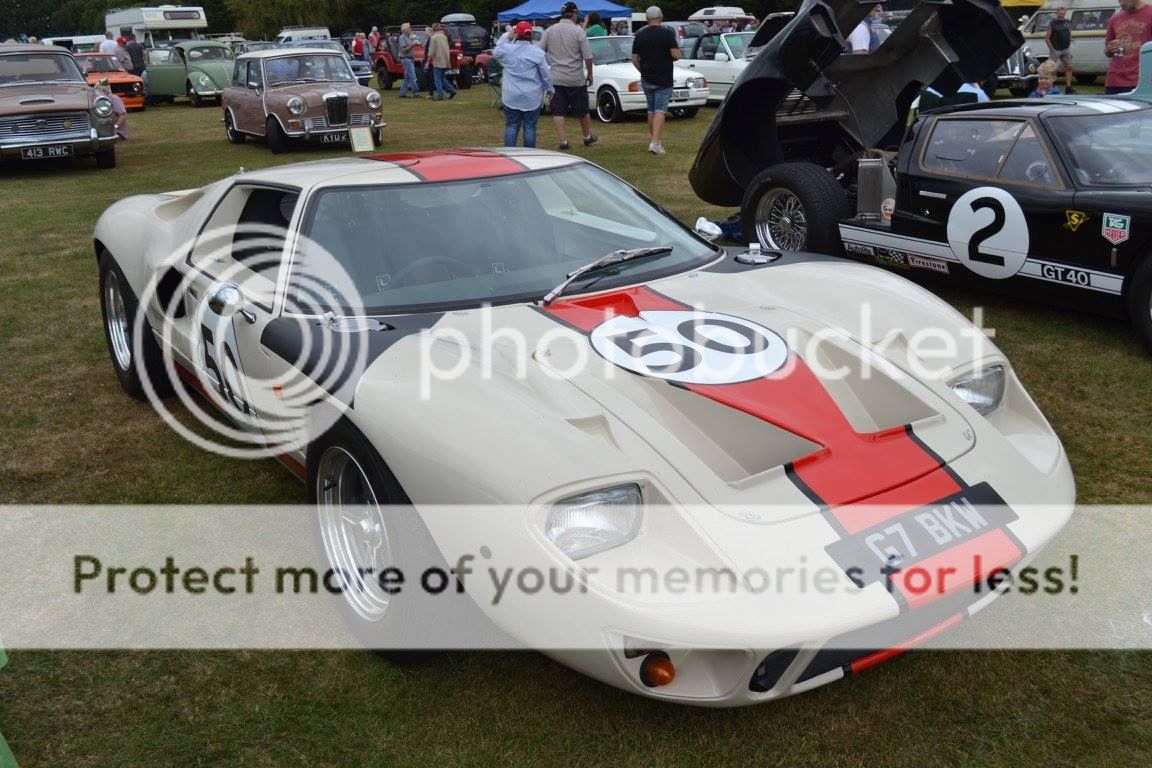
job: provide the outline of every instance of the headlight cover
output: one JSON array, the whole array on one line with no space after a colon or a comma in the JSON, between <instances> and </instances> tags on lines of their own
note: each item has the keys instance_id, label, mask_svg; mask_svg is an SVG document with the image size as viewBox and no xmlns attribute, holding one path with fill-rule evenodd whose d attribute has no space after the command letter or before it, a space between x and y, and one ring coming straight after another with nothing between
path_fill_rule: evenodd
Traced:
<instances>
[{"instance_id":1,"label":"headlight cover","mask_svg":"<svg viewBox=\"0 0 1152 768\"><path fill-rule=\"evenodd\" d=\"M286 105L287 110L293 115L299 115L303 113L305 109L305 102L300 96L292 96L287 100Z\"/></svg>"},{"instance_id":2,"label":"headlight cover","mask_svg":"<svg viewBox=\"0 0 1152 768\"><path fill-rule=\"evenodd\" d=\"M634 483L572 496L555 503L549 508L545 528L546 537L571 559L576 560L622 545L635 538L639 531L643 515L643 499L640 487Z\"/></svg>"},{"instance_id":3,"label":"headlight cover","mask_svg":"<svg viewBox=\"0 0 1152 768\"><path fill-rule=\"evenodd\" d=\"M108 98L101 96L93 101L93 110L98 117L105 118L113 114L114 108L112 102Z\"/></svg>"},{"instance_id":4,"label":"headlight cover","mask_svg":"<svg viewBox=\"0 0 1152 768\"><path fill-rule=\"evenodd\" d=\"M1000 406L1005 390L1005 371L1003 365L992 365L966 374L948 384L957 395L982 415L987 415Z\"/></svg>"},{"instance_id":5,"label":"headlight cover","mask_svg":"<svg viewBox=\"0 0 1152 768\"><path fill-rule=\"evenodd\" d=\"M707 87L707 80L703 77L697 77L688 79L688 83L689 88L694 88L698 89Z\"/></svg>"},{"instance_id":6,"label":"headlight cover","mask_svg":"<svg viewBox=\"0 0 1152 768\"><path fill-rule=\"evenodd\" d=\"M381 98L378 92L374 91L370 91L365 98L365 102L367 107L374 110L380 108L381 104Z\"/></svg>"}]
</instances>

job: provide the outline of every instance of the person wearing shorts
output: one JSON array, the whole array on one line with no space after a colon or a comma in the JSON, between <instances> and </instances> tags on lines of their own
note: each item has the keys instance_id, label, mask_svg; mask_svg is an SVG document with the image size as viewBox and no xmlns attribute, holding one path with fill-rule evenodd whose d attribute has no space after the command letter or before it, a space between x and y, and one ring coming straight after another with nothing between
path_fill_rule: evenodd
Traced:
<instances>
[{"instance_id":1,"label":"person wearing shorts","mask_svg":"<svg viewBox=\"0 0 1152 768\"><path fill-rule=\"evenodd\" d=\"M1073 68L1073 57L1071 51L1071 23L1066 19L1067 9L1060 6L1055 12L1055 16L1049 25L1045 38L1050 54L1049 60L1064 65L1065 93L1075 93L1071 86L1074 77Z\"/></svg>"},{"instance_id":2,"label":"person wearing shorts","mask_svg":"<svg viewBox=\"0 0 1152 768\"><path fill-rule=\"evenodd\" d=\"M587 89L593 83L593 61L585 30L576 23L579 13L577 3L569 1L561 8L561 20L547 29L541 39L540 48L545 52L554 90L551 108L560 150L568 150L570 146L566 132L566 116L573 116L579 119L585 146L589 146L599 139L592 131L588 105Z\"/></svg>"},{"instance_id":3,"label":"person wearing shorts","mask_svg":"<svg viewBox=\"0 0 1152 768\"><path fill-rule=\"evenodd\" d=\"M662 26L663 16L660 7L651 6L646 9L647 24L635 34L632 51L632 62L641 75L641 86L647 100L648 125L650 136L649 152L656 155L663 155L662 134L672 90L674 61L680 58L680 50L673 30Z\"/></svg>"}]
</instances>

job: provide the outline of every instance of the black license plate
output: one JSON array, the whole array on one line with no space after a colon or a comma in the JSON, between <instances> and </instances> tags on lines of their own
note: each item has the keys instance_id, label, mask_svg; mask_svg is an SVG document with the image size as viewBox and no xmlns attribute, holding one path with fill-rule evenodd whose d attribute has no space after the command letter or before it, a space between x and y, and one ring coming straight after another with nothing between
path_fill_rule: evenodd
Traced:
<instances>
[{"instance_id":1,"label":"black license plate","mask_svg":"<svg viewBox=\"0 0 1152 768\"><path fill-rule=\"evenodd\" d=\"M21 148L21 158L27 160L48 159L53 158L68 157L73 155L73 151L71 145L49 145L51 146L29 147Z\"/></svg>"},{"instance_id":2,"label":"black license plate","mask_svg":"<svg viewBox=\"0 0 1152 768\"><path fill-rule=\"evenodd\" d=\"M321 134L321 143L347 143L349 139L349 134L345 131L343 132Z\"/></svg>"}]
</instances>

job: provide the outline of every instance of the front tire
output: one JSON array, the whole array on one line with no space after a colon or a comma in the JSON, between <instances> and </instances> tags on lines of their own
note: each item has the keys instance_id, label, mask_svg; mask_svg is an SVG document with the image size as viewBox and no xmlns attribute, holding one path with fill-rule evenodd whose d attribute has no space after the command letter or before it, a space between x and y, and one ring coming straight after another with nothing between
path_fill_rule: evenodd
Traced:
<instances>
[{"instance_id":1,"label":"front tire","mask_svg":"<svg viewBox=\"0 0 1152 768\"><path fill-rule=\"evenodd\" d=\"M235 129L233 117L230 111L225 111L225 124L227 140L232 144L236 145L245 143L246 138L244 134Z\"/></svg>"},{"instance_id":2,"label":"front tire","mask_svg":"<svg viewBox=\"0 0 1152 768\"><path fill-rule=\"evenodd\" d=\"M1032 92L1033 88L1030 86L1010 86L1009 91L1013 97L1020 98L1025 98Z\"/></svg>"},{"instance_id":3,"label":"front tire","mask_svg":"<svg viewBox=\"0 0 1152 768\"><path fill-rule=\"evenodd\" d=\"M807 251L837 255L841 249L838 222L849 217L848 200L842 188L826 169L811 163L783 163L766 169L757 175L747 187L741 207L741 225L746 239L756 238L764 247L776 250Z\"/></svg>"},{"instance_id":4,"label":"front tire","mask_svg":"<svg viewBox=\"0 0 1152 768\"><path fill-rule=\"evenodd\" d=\"M266 143L270 150L275 154L281 154L287 152L290 147L288 138L275 117L268 117L266 124Z\"/></svg>"},{"instance_id":5,"label":"front tire","mask_svg":"<svg viewBox=\"0 0 1152 768\"><path fill-rule=\"evenodd\" d=\"M1152 256L1148 256L1140 263L1132 277L1127 296L1129 313L1134 330L1148 351L1152 354Z\"/></svg>"},{"instance_id":6,"label":"front tire","mask_svg":"<svg viewBox=\"0 0 1152 768\"><path fill-rule=\"evenodd\" d=\"M596 98L596 115L602 122L609 123L621 122L624 118L624 112L618 94L611 87L605 87L598 92Z\"/></svg>"},{"instance_id":7,"label":"front tire","mask_svg":"<svg viewBox=\"0 0 1152 768\"><path fill-rule=\"evenodd\" d=\"M114 371L124 391L132 398L142 401L148 400L143 382L145 378L150 382L156 395L163 397L172 393L172 384L166 374L162 353L145 318L138 324L143 334L137 345L134 335L137 328L137 316L140 311L138 300L121 269L109 252L102 249L99 258L100 302L107 346Z\"/></svg>"},{"instance_id":8,"label":"front tire","mask_svg":"<svg viewBox=\"0 0 1152 768\"><path fill-rule=\"evenodd\" d=\"M680 118L693 118L699 113L699 107L678 107L671 110L673 116Z\"/></svg>"},{"instance_id":9,"label":"front tire","mask_svg":"<svg viewBox=\"0 0 1152 768\"><path fill-rule=\"evenodd\" d=\"M394 75L384 66L377 73L380 86L382 90L391 90L394 82Z\"/></svg>"},{"instance_id":10,"label":"front tire","mask_svg":"<svg viewBox=\"0 0 1152 768\"><path fill-rule=\"evenodd\" d=\"M195 90L190 82L186 83L187 95L192 106L196 108L200 108L204 105L204 101Z\"/></svg>"}]
</instances>

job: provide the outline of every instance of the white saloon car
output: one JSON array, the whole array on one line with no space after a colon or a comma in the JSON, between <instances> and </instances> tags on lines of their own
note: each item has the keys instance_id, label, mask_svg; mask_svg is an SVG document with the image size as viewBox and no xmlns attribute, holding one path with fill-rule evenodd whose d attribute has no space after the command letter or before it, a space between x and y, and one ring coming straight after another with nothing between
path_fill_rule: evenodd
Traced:
<instances>
[{"instance_id":1,"label":"white saloon car","mask_svg":"<svg viewBox=\"0 0 1152 768\"><path fill-rule=\"evenodd\" d=\"M597 117L604 122L619 122L629 112L645 113L647 109L646 99L640 84L640 72L631 64L632 36L606 36L588 39L594 61L593 82L588 91L590 105L594 105ZM687 71L674 69L674 87L668 110L673 116L692 117L707 102L708 84L705 78Z\"/></svg>"},{"instance_id":2,"label":"white saloon car","mask_svg":"<svg viewBox=\"0 0 1152 768\"><path fill-rule=\"evenodd\" d=\"M748 46L756 32L740 32L736 33L710 33L694 39L688 44L682 46L682 54L675 66L706 78L709 87L708 102L717 104L724 99L736 79L759 49Z\"/></svg>"},{"instance_id":3,"label":"white saloon car","mask_svg":"<svg viewBox=\"0 0 1152 768\"><path fill-rule=\"evenodd\" d=\"M968 617L996 595L971 590L993 570L1025 562L1068 522L1075 486L1060 442L996 346L953 308L907 280L879 268L806 253L727 253L600 167L569 154L514 148L446 150L317 161L241 173L199 189L126 198L104 211L93 233L103 316L113 371L130 396L172 394L174 373L222 409L238 432L257 440L306 481L324 554L344 578L348 617L378 649L415 620L409 593L388 592L382 574L424 551L471 568L454 570L476 605L504 633L606 683L664 700L713 706L750 704L796 693L861 670ZM700 574L743 573L732 591L684 581ZM579 578L581 588L540 594L544 573ZM518 575L503 593L484 574L489 569ZM917 342L922 328L934 330L926 348Z\"/></svg>"}]
</instances>

